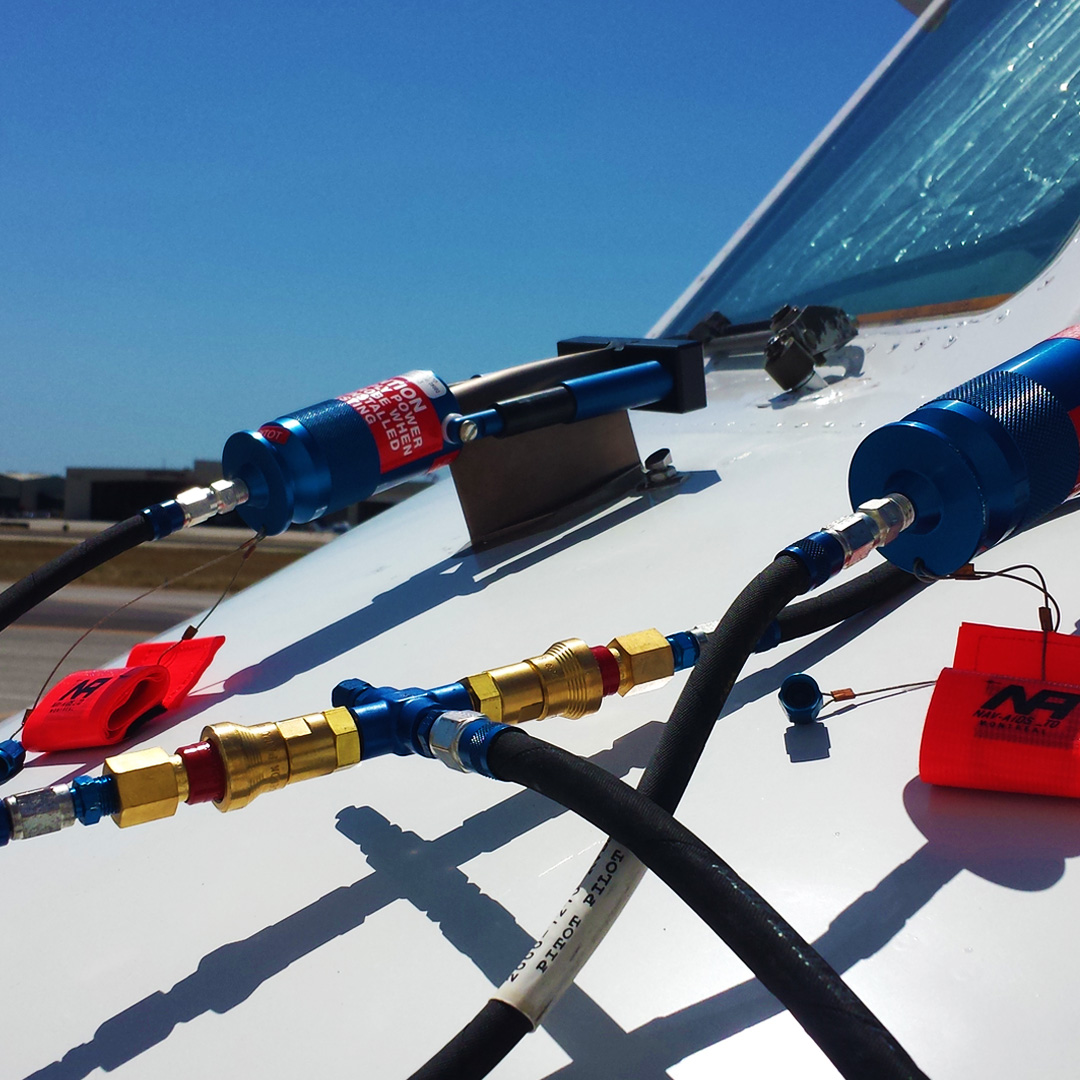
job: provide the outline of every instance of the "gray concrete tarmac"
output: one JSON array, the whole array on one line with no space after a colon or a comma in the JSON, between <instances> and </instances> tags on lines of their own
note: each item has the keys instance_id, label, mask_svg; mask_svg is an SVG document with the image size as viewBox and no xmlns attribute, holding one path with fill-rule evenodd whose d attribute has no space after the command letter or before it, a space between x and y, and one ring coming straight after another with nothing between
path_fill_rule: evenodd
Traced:
<instances>
[{"instance_id":1,"label":"gray concrete tarmac","mask_svg":"<svg viewBox=\"0 0 1080 1080\"><path fill-rule=\"evenodd\" d=\"M81 633L141 591L136 589L74 585L66 587L0 633L0 718L31 706L54 665ZM94 630L63 663L50 685L72 671L93 669L107 665L118 658L122 661L132 646L191 618L209 607L217 598L217 593L162 590L109 617L105 626Z\"/></svg>"}]
</instances>

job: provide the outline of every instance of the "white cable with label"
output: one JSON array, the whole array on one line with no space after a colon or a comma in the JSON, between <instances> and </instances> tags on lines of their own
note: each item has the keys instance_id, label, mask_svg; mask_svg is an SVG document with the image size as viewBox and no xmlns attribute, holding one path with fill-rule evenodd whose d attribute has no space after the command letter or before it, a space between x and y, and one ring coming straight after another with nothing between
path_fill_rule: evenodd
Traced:
<instances>
[{"instance_id":1,"label":"white cable with label","mask_svg":"<svg viewBox=\"0 0 1080 1080\"><path fill-rule=\"evenodd\" d=\"M538 1026L549 1007L564 993L600 943L622 910L645 873L645 866L621 845L609 839L578 887L541 938L493 996L526 1016L534 1027Z\"/></svg>"}]
</instances>

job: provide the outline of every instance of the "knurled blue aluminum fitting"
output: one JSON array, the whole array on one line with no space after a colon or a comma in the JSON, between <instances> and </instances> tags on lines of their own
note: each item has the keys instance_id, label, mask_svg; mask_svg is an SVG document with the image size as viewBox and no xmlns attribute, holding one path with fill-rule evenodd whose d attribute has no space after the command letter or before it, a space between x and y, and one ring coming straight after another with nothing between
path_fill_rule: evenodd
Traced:
<instances>
[{"instance_id":1,"label":"knurled blue aluminum fitting","mask_svg":"<svg viewBox=\"0 0 1080 1080\"><path fill-rule=\"evenodd\" d=\"M1041 518L1075 492L1080 478L1080 342L1080 328L1072 328L929 402L901 420L873 431L856 450L849 470L849 492L853 506L895 491L908 496L915 508L915 523L881 551L892 563L908 571L922 569L940 577L953 572L977 555Z\"/></svg>"},{"instance_id":2,"label":"knurled blue aluminum fitting","mask_svg":"<svg viewBox=\"0 0 1080 1080\"><path fill-rule=\"evenodd\" d=\"M844 565L844 548L838 539L823 529L813 533L784 549L780 554L786 554L798 559L806 568L810 576L809 588L814 589L825 583L842 570Z\"/></svg>"}]
</instances>

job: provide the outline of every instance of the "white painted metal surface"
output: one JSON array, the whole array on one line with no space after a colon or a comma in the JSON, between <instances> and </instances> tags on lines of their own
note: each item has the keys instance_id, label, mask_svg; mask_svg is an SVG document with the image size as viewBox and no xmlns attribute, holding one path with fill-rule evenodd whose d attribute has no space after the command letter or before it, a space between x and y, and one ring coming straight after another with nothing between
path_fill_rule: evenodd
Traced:
<instances>
[{"instance_id":1,"label":"white painted metal surface","mask_svg":"<svg viewBox=\"0 0 1080 1080\"><path fill-rule=\"evenodd\" d=\"M589 826L532 795L424 760L385 758L260 799L238 814L183 806L174 819L120 832L107 823L3 850L5 1025L2 1076L78 1080L87 1077L405 1077L469 1019L518 961L588 865L603 839ZM655 625L667 633L719 616L743 584L783 546L846 511L846 463L865 433L1080 318L1080 246L1075 238L1043 276L1000 308L977 316L875 329L856 339L863 365L818 394L787 404L760 370L712 371L709 409L683 417L633 415L642 454L666 444L689 481L664 500L636 496L563 530L479 556L459 554L468 539L450 482L442 482L224 604L206 627L228 638L186 710L140 732L137 746L196 742L204 723L279 719L328 706L331 687L348 676L396 686L433 685L527 656L568 635L602 644L618 633ZM949 662L961 620L1036 627L1034 593L1007 582L941 583L899 606L751 659L678 813L823 951L933 1078L1073 1077L1080 1054L1080 1030L1073 1017L1080 949L1071 932L1080 898L1080 805L1071 801L928 789L917 778L917 753L928 690L827 712L829 757L801 762L774 696L784 675L807 669L826 687L867 688L934 677ZM830 1077L836 1073L799 1028L666 888L648 876L577 985L495 1074L500 1077ZM585 721L547 720L532 732L636 778L683 681L657 692L610 702ZM1031 561L1045 570L1071 632L1080 611L1080 582L1072 568L1078 518L1068 512L982 557L986 568ZM58 755L30 765L17 788L45 785L99 767L102 753Z\"/></svg>"}]
</instances>

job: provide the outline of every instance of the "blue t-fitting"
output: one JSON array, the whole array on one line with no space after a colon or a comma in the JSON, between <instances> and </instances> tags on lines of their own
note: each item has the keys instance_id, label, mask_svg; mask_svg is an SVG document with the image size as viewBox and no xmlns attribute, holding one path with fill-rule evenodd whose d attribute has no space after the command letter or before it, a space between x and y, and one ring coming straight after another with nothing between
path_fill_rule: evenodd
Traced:
<instances>
[{"instance_id":1,"label":"blue t-fitting","mask_svg":"<svg viewBox=\"0 0 1080 1080\"><path fill-rule=\"evenodd\" d=\"M433 756L427 743L427 734L437 717L448 710L468 710L474 707L468 691L460 681L431 689L411 688L375 687L363 680L345 680L332 691L332 705L349 709L357 723L361 739L361 752L363 760L387 754Z\"/></svg>"}]
</instances>

